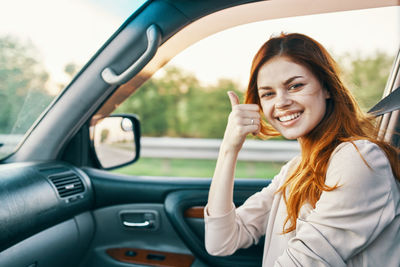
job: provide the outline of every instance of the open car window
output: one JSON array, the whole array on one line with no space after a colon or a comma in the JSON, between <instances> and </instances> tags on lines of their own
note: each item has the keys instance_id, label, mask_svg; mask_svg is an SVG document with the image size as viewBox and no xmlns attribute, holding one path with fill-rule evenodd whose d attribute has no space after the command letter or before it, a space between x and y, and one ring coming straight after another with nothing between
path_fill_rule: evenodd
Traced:
<instances>
[{"instance_id":1,"label":"open car window","mask_svg":"<svg viewBox=\"0 0 400 267\"><path fill-rule=\"evenodd\" d=\"M400 45L399 6L303 16L257 22L239 26L217 33L194 44L179 54L155 74L122 104L116 109L115 113L133 113L139 115L142 123L142 144L141 159L133 165L115 171L131 175L211 177L213 173L220 140L223 136L230 105L226 92L230 90L236 91L243 101L243 94L246 88L250 71L251 60L258 49L270 36L285 32L299 32L311 36L324 45L334 57L341 69L344 81L352 91L363 110L367 111L381 99L387 80ZM278 172L283 163L299 151L297 144L280 139L264 142L250 137L241 153L237 171L237 177L271 178ZM272 150L273 155L264 152Z\"/></svg>"}]
</instances>

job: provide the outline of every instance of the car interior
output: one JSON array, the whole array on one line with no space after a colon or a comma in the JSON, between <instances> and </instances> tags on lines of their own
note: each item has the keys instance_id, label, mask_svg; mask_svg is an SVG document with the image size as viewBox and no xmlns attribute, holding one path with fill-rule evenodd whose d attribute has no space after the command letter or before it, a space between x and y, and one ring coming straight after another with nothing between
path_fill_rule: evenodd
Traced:
<instances>
[{"instance_id":1,"label":"car interior","mask_svg":"<svg viewBox=\"0 0 400 267\"><path fill-rule=\"evenodd\" d=\"M147 177L120 174L110 171L115 167L135 163L141 156L141 124L147 123L133 114L114 114L115 109L155 73L183 50L210 35L236 26L254 22L289 17L394 6L400 6L400 2L396 0L357 0L353 1L277 0L262 1L242 0L149 0L133 13L93 56L64 89L49 105L10 154L3 158L0 163L0 266L25 267L52 267L75 266L102 267L137 266L261 266L263 242L225 257L210 256L204 248L204 232L203 209L206 204L211 178ZM399 109L400 57L398 52L382 96L387 97L371 110L379 119L380 138L400 147L400 122ZM131 140L131 152L125 157L119 158L100 145L104 128L119 129L119 134ZM239 206L248 197L269 184L269 179L236 179L235 183L234 202Z\"/></svg>"}]
</instances>

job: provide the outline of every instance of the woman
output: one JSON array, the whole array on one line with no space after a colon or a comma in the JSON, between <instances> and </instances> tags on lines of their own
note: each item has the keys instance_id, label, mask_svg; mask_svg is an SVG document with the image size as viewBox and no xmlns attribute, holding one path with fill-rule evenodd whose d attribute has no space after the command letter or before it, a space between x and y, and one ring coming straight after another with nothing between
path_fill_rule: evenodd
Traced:
<instances>
[{"instance_id":1,"label":"woman","mask_svg":"<svg viewBox=\"0 0 400 267\"><path fill-rule=\"evenodd\" d=\"M400 169L397 151L388 144L376 139L376 133L370 118L362 113L350 93L339 79L334 60L318 42L302 34L283 34L278 37L272 38L263 45L254 58L244 104L240 104L237 96L232 92L228 92L232 107L213 178L205 211L206 234L205 241L208 252L213 255L230 255L240 248L245 248L257 242L265 234L263 266L400 266ZM241 207L235 209L233 202L233 182L237 156L248 134L256 134L263 138L280 135L288 139L297 139L301 146L301 156L294 158L284 166L268 187L250 197Z\"/></svg>"}]
</instances>

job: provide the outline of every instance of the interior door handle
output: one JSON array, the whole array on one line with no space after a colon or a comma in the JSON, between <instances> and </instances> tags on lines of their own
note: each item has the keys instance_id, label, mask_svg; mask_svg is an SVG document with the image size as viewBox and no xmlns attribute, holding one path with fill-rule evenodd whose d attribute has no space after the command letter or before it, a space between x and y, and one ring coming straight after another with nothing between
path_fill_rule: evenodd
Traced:
<instances>
[{"instance_id":1,"label":"interior door handle","mask_svg":"<svg viewBox=\"0 0 400 267\"><path fill-rule=\"evenodd\" d=\"M145 220L147 221L136 223L138 222L133 222L123 221L123 225L127 227L138 228L152 228L153 224L151 221L149 221Z\"/></svg>"},{"instance_id":2,"label":"interior door handle","mask_svg":"<svg viewBox=\"0 0 400 267\"><path fill-rule=\"evenodd\" d=\"M120 217L121 222L123 226L132 229L144 229L155 230L158 228L159 224L159 215L157 211L151 210L134 210L130 211L121 211L119 215Z\"/></svg>"},{"instance_id":3,"label":"interior door handle","mask_svg":"<svg viewBox=\"0 0 400 267\"><path fill-rule=\"evenodd\" d=\"M148 27L146 31L147 39L148 43L147 48L143 54L141 55L139 59L134 62L131 66L122 73L118 75L109 67L105 68L102 72L101 75L104 81L112 85L119 85L124 83L128 81L132 77L140 71L150 60L155 54L158 48L159 44L161 40L161 32L159 28L154 24L153 24Z\"/></svg>"}]
</instances>

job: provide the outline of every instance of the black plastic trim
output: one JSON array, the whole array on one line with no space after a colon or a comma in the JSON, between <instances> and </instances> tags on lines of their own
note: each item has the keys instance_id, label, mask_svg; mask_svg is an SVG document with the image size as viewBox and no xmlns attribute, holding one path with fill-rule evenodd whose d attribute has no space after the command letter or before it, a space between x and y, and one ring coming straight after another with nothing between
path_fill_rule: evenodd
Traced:
<instances>
[{"instance_id":1,"label":"black plastic trim","mask_svg":"<svg viewBox=\"0 0 400 267\"><path fill-rule=\"evenodd\" d=\"M185 210L194 206L205 206L207 201L208 194L208 190L185 190L183 191L177 191L168 195L165 201L165 206L166 213L175 229L191 251L198 257L209 264L211 266L225 267L236 266L241 266L245 267L250 266L261 266L262 264L263 248L264 242L261 242L245 250L239 250L230 256L219 257L209 255L204 246L204 237L199 237L189 225L184 217ZM247 198L257 191L251 190L239 190L234 192L234 201L236 206L240 206Z\"/></svg>"},{"instance_id":2,"label":"black plastic trim","mask_svg":"<svg viewBox=\"0 0 400 267\"><path fill-rule=\"evenodd\" d=\"M182 190L208 190L210 185L211 179L208 178L164 177L129 176L86 167L81 169L90 177L93 189L95 201L94 207L95 209L108 206L133 203L158 203L163 204L168 194L175 191ZM270 182L269 180L255 179L237 179L235 182L235 187L239 188L243 191L250 191L255 192L268 185Z\"/></svg>"},{"instance_id":3,"label":"black plastic trim","mask_svg":"<svg viewBox=\"0 0 400 267\"><path fill-rule=\"evenodd\" d=\"M51 162L47 163L20 163L0 165L0 225L0 251L1 251L45 229L72 218L76 215L91 209L93 201L93 195L89 178L79 169L67 164L60 162ZM61 169L67 169L80 177L84 185L86 191L79 193L79 197L71 201L71 198L60 198L55 188L48 179L49 174L58 172Z\"/></svg>"}]
</instances>

